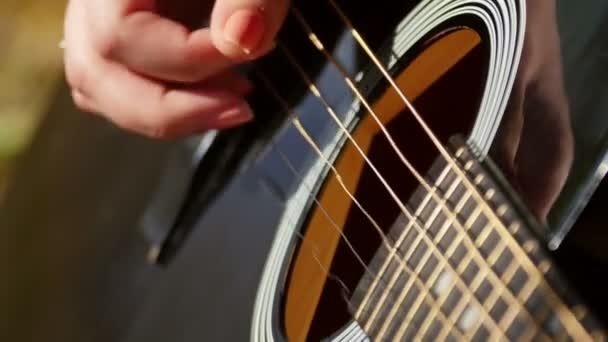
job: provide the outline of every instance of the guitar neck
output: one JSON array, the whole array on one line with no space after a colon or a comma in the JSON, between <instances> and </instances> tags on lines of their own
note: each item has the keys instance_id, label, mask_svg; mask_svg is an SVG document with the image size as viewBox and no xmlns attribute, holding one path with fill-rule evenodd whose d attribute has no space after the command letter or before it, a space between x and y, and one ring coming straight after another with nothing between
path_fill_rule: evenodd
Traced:
<instances>
[{"instance_id":1,"label":"guitar neck","mask_svg":"<svg viewBox=\"0 0 608 342\"><path fill-rule=\"evenodd\" d=\"M598 327L586 309L571 296L565 296L564 283L538 235L534 222L512 199L492 174L480 164L464 144L459 143L450 162L440 157L429 170L427 177L428 184L422 184L409 201L405 209L388 232L385 243L377 252L366 274L353 294L350 304L356 319L368 334L379 339L398 340L420 337L438 340L447 338L484 340L497 337L517 340L538 337L552 338L592 339L593 332Z\"/></svg>"}]
</instances>

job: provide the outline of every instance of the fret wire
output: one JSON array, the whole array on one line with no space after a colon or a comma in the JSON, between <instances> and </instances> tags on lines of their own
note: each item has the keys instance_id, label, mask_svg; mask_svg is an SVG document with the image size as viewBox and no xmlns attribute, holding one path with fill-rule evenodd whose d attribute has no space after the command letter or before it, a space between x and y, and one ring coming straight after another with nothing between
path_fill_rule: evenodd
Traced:
<instances>
[{"instance_id":1,"label":"fret wire","mask_svg":"<svg viewBox=\"0 0 608 342\"><path fill-rule=\"evenodd\" d=\"M423 234L419 234L409 247L407 249L405 259L409 259L414 253L422 239ZM416 271L420 271L417 269L421 269L425 266L431 254L431 250L430 248L425 251L425 253L420 261ZM438 207L435 207L433 211L432 215L424 226L428 229L434 222L439 212ZM382 335L387 327L384 326L390 322L390 317L394 316L396 306L393 306L389 314L389 318L386 319L381 329L379 334ZM406 286L400 291L400 295L396 301L396 303L400 303L404 299L408 292L410 286ZM442 173L442 176L438 181L437 187L441 186L443 180L450 170L447 166ZM450 196L456 188L458 183L454 181L454 186L450 186L448 192ZM405 229L402 235L406 236L410 231L411 226ZM399 275L399 271L392 275L392 279L397 279ZM376 305L376 311L380 309L383 303L381 303ZM435 272L440 267L436 267L430 277L431 279ZM397 250L400 246L402 242L393 249ZM449 224L448 220L443 224ZM419 298L424 295L420 293Z\"/></svg>"},{"instance_id":2,"label":"fret wire","mask_svg":"<svg viewBox=\"0 0 608 342\"><path fill-rule=\"evenodd\" d=\"M453 254L460 243L464 238L463 234L459 232L454 240L451 242L446 251L447 258L449 259ZM436 237L433 241L441 241L447 232L447 230L452 222L451 220L446 220L446 224L441 228ZM466 194L471 194L468 192L466 192L465 196L458 202L456 212L458 213L463 207L469 198ZM443 305L444 301L448 298L447 297L444 299L438 298L439 308ZM456 268L456 273L460 275L463 273ZM448 290L447 294L448 296L450 292ZM467 256L472 254L468 253ZM463 295L464 298L467 295ZM452 318L451 321L455 321Z\"/></svg>"},{"instance_id":3,"label":"fret wire","mask_svg":"<svg viewBox=\"0 0 608 342\"><path fill-rule=\"evenodd\" d=\"M452 312L448 317L450 322L454 321L454 318L452 316L456 317L460 316L466 307L468 296L463 296L459 301L456 306ZM487 270L479 271L473 279L470 287L473 293L478 289L487 273ZM457 268L457 272L461 273L464 272L469 265L471 261L473 256L469 252L465 259L461 260ZM482 320L478 320L476 325L470 331L476 332L479 328L481 324L485 324L487 326L488 323ZM439 332L438 340L442 340L439 337L443 336L445 337L450 332L446 329L442 329L445 333ZM492 308L487 308L487 306L482 303L482 307L487 311L490 312ZM493 264L496 260L492 258L487 259ZM493 318L490 323L494 323ZM488 222L487 228L490 224ZM489 330L492 328L488 326Z\"/></svg>"},{"instance_id":4,"label":"fret wire","mask_svg":"<svg viewBox=\"0 0 608 342\"><path fill-rule=\"evenodd\" d=\"M481 213L481 208L478 206L477 206L474 211L467 220L464 225L468 227L472 227L472 223L474 223L479 217Z\"/></svg>"},{"instance_id":5,"label":"fret wire","mask_svg":"<svg viewBox=\"0 0 608 342\"><path fill-rule=\"evenodd\" d=\"M468 300L470 296L474 297L474 293L478 288L481 284L487 271L485 270L481 271L481 269L473 279L469 287L471 290L471 295L463 296L459 301L453 311L451 315L447 316L453 320L451 317L453 314L456 318L461 315L465 308ZM464 272L469 265L473 256L471 253L468 253L465 259L461 260L457 267L457 271L460 275ZM458 237L452 245L455 250L460 242L464 237L464 233L459 233ZM479 303L482 307L487 312L491 319L491 323L495 323L492 317L491 318L490 310L485 307L482 303ZM441 306L447 298L447 296L442 300L438 300ZM480 323L484 320L479 320Z\"/></svg>"},{"instance_id":6,"label":"fret wire","mask_svg":"<svg viewBox=\"0 0 608 342\"><path fill-rule=\"evenodd\" d=\"M438 275L441 268L437 267L433 272L428 280L424 282L425 286L425 290L420 293L408 311L404 319L404 325L412 320L415 314L420 308L422 299L428 297L429 289L428 287L432 285ZM393 317L395 316L400 307L397 305L404 301L409 292L407 288L403 288L400 292L399 296L391 307L388 317L385 319L377 336L380 341L387 331L387 330L392 322ZM427 250L419 266L416 271L420 272L427 262L431 255L431 251ZM436 307L437 304L432 307Z\"/></svg>"},{"instance_id":7,"label":"fret wire","mask_svg":"<svg viewBox=\"0 0 608 342\"><path fill-rule=\"evenodd\" d=\"M432 322L429 319L432 315L434 313L441 308L445 301L449 297L450 291L448 291L440 296L437 301L438 305L432 309L431 313L426 318L422 328L416 336L423 336ZM461 242L464 238L466 233L460 230L457 235L447 248L446 255L448 260L453 254ZM458 308L461 303L466 304L468 298L473 298L476 300L474 293L477 289L472 286L471 285L469 293L463 293L463 297L459 301L453 312L458 312ZM459 265L457 265L456 272L460 277L471 260L471 257L460 261ZM441 231L437 236L434 241L441 241L447 231L444 226ZM454 212L459 213L468 199L468 195L465 200L461 199L457 205L458 210ZM490 319L490 323L494 323L494 328L498 328L492 318L489 310L486 309L487 315ZM455 326L455 317L459 317L460 313L454 316L452 314L448 316L450 322L454 322ZM466 230L470 229L474 223L474 222L467 221L466 226ZM405 330L405 324L402 324L401 329ZM472 257L471 252L466 255ZM397 339L401 336L397 333ZM487 327L491 329L493 327Z\"/></svg>"},{"instance_id":8,"label":"fret wire","mask_svg":"<svg viewBox=\"0 0 608 342\"><path fill-rule=\"evenodd\" d=\"M527 273L540 276L549 293L549 297L553 304L560 308L559 313L563 315L566 327L577 332L572 334L578 336L584 335L590 338L590 335L563 302L560 297L556 294L555 290L548 285L542 274L535 266L533 262L527 254L521 249L514 237L510 235L507 229L490 207L483 199L477 190L466 177L462 171L451 157L446 149L434 134L430 128L418 113L386 69L379 60L375 54L359 33L354 27L348 16L344 13L334 0L329 0L329 2L344 23L348 28L355 39L374 63L385 78L397 92L400 97L419 123L433 143L448 163L451 163L456 171L461 177L465 178L468 187L472 189L477 200L481 202L488 217L498 222L497 230L503 239L506 239L514 250L514 255L518 255Z\"/></svg>"},{"instance_id":9,"label":"fret wire","mask_svg":"<svg viewBox=\"0 0 608 342\"><path fill-rule=\"evenodd\" d=\"M466 300L470 298L466 296L464 296L460 298L451 314L448 317L448 321L450 322L456 319L464 310L469 302ZM451 330L444 326L438 335L436 340L439 341L443 340L447 337ZM484 320L477 320L480 322L484 322L484 325L488 323ZM458 312L458 314L454 313ZM466 339L466 334L465 337Z\"/></svg>"},{"instance_id":10,"label":"fret wire","mask_svg":"<svg viewBox=\"0 0 608 342\"><path fill-rule=\"evenodd\" d=\"M538 283L528 280L525 286L518 295L518 298L520 298L524 301L527 301L529 297L533 292L536 287L537 289ZM507 329L509 328L519 313L518 310L514 309L510 306L509 310L512 313L507 312L502 319L499 324Z\"/></svg>"},{"instance_id":11,"label":"fret wire","mask_svg":"<svg viewBox=\"0 0 608 342\"><path fill-rule=\"evenodd\" d=\"M486 298L482 304L485 309L491 312L491 310L504 291L504 288L498 289L493 288L491 294ZM517 259L513 259L505 272L501 278L505 284L509 283L516 272L519 265L515 262ZM488 259L491 266L493 266L498 259L500 255L505 249L506 245L501 241L495 249ZM487 273L487 269L478 273L471 284L473 292L477 291ZM472 333L466 335L472 338L483 322L480 319L471 330ZM535 288L531 287L531 292L522 299L516 296L525 303ZM506 324L499 325L505 333L508 328L508 323L506 328L503 326ZM535 322L534 317L528 312L524 312ZM484 229L484 231L488 231L489 223ZM526 284L532 284L531 280L530 278ZM537 331L543 333L539 326ZM510 309L514 306L510 305ZM530 326L538 326L536 324Z\"/></svg>"},{"instance_id":12,"label":"fret wire","mask_svg":"<svg viewBox=\"0 0 608 342\"><path fill-rule=\"evenodd\" d=\"M460 232L457 236L453 241L446 252L447 258L439 263L436 270L440 270L455 250L460 242L464 237L464 233ZM437 242L442 240L446 232L447 234L447 229L452 221L446 219L446 222L440 230L435 238L433 242L437 243ZM456 213L460 212L469 197L470 193L468 191L459 202L458 201ZM467 289L466 284L458 284L460 289L463 290L464 298L471 297L475 298L472 292L467 293ZM400 333L404 333L406 328L407 328L406 323L408 322L407 318L401 326L400 332L397 333L397 339L399 339ZM427 316L427 320L435 310L443 304L440 300L440 304L434 307L432 312ZM449 320L452 325L456 325L455 324L454 320L450 315ZM462 272L457 271L456 274L460 276ZM446 199L452 194L445 196ZM487 315L491 318L488 310ZM496 324L494 323L495 327L497 328ZM398 300L397 303L401 303ZM470 222L471 225L473 222ZM462 288L464 285L464 289Z\"/></svg>"},{"instance_id":13,"label":"fret wire","mask_svg":"<svg viewBox=\"0 0 608 342\"><path fill-rule=\"evenodd\" d=\"M390 324L392 319L398 310L400 305L407 294L408 288L402 289L400 297L394 303L388 316L383 325L379 334L381 337ZM421 302L418 300L412 304L412 305L408 311L396 335L395 340L400 338L401 331L415 316L415 315L420 309ZM446 254L445 259L438 261L438 265L436 266L426 282L428 288L434 284L444 267L446 262L448 262L450 255ZM453 193L460 183L460 179L455 179L444 197L447 200ZM428 257L421 261L422 266L425 266L428 259ZM448 226L450 225L450 221L446 219L446 221L442 227ZM433 310L441 305L438 301L437 304L431 309ZM420 293L419 298L426 295L426 293ZM429 318L432 314L432 310L426 317ZM437 242L437 235L433 241L433 242ZM427 255L430 255L430 250L427 250ZM433 213L436 215L438 211L437 210ZM442 240L440 236L438 240ZM410 249L415 249L415 246Z\"/></svg>"},{"instance_id":14,"label":"fret wire","mask_svg":"<svg viewBox=\"0 0 608 342\"><path fill-rule=\"evenodd\" d=\"M492 266L495 264L502 253L506 249L506 245L500 240L499 242L490 255L489 255L487 260L490 266ZM480 236L485 235L479 242L479 237L476 241L481 247L491 232L492 225L489 222L484 228ZM480 276L479 284L480 286L482 278ZM475 278L472 284L476 283ZM487 230L488 234L484 234ZM476 287L474 291L478 290ZM482 273L478 273L478 275L480 274Z\"/></svg>"},{"instance_id":15,"label":"fret wire","mask_svg":"<svg viewBox=\"0 0 608 342\"><path fill-rule=\"evenodd\" d=\"M372 311L371 315L368 319L365 325L365 329L369 330L386 299L387 295L388 294L384 293ZM391 256L397 253L399 248L409 233L414 221L411 220L406 227L403 232L400 233L400 237L397 243L391 249ZM412 243L412 247L408 249L407 253L403 257L404 260L409 260L416 250L423 236L420 232ZM424 265L430 254L431 249L429 247L423 256L419 264L413 272L420 272L420 270ZM448 174L449 168L445 167L435 184L437 188ZM390 287L394 285L400 275L399 269L390 278L388 285ZM400 295L407 292L411 286L411 283L408 279L408 282L400 292ZM436 214L434 217L428 220L424 227L428 228L433 223L436 218ZM415 213L415 217L419 217L426 205L418 209L421 209ZM384 267L379 273L381 277L386 270ZM430 199L430 194L426 194L425 199ZM364 307L366 303L363 302L359 307ZM390 263L390 258L387 258L386 264ZM367 292L371 293L373 290Z\"/></svg>"},{"instance_id":16,"label":"fret wire","mask_svg":"<svg viewBox=\"0 0 608 342\"><path fill-rule=\"evenodd\" d=\"M324 48L321 41L307 25L304 19L301 15L297 9L294 9L295 16L302 25L307 32L309 38L315 47L325 54L329 61L338 67L343 74L347 84L355 91L357 88L354 85L347 73L344 73L344 69L340 67L340 63L335 60ZM358 90L355 93L360 99L366 108L369 108L370 113L377 121L380 127L384 132L390 142L392 139L379 120L367 102ZM281 47L284 51L288 57L297 68L309 85L314 85L305 73L301 69L297 63L294 63L295 59L291 55L287 49L282 46ZM429 186L415 169L408 163L406 165L414 175L429 192ZM314 95L320 99L330 112L334 110L329 105L320 94L320 92L315 87L311 89ZM401 157L402 155L395 144L394 149ZM453 215L446 206L446 211L448 215ZM477 258L483 260L483 258L480 253ZM494 218L499 221L495 216L490 216L489 219ZM331 113L333 118L336 113ZM471 248L476 248L473 246L468 246ZM360 151L363 156L365 154L361 151ZM405 157L401 159L407 160ZM462 229L462 227L459 223L460 228ZM449 159L448 163L452 161ZM467 182L466 176L464 178ZM435 195L433 192L431 195ZM515 250L513 254L516 254ZM459 222L456 220L457 224ZM457 172L460 170L456 170ZM499 224L502 222L498 222Z\"/></svg>"},{"instance_id":17,"label":"fret wire","mask_svg":"<svg viewBox=\"0 0 608 342\"><path fill-rule=\"evenodd\" d=\"M270 81L265 78L262 74L257 74L265 84L265 85L285 110L293 118L291 122L298 130L303 137L311 146L319 156L328 166L332 171L345 191L364 213L366 212L353 195L348 190L341 177L333 165L327 159L303 126L285 101L274 87ZM409 275L411 277L415 279L417 285L423 289L424 285L417 276L405 262L404 260L397 255L398 260L403 268ZM367 216L382 237L383 244L387 247L388 250L393 250L392 246L387 241L385 236L380 228L371 216ZM427 297L426 299L429 305L433 305L434 303L432 297ZM439 317L444 323L447 318L442 314ZM460 332L455 332L461 337Z\"/></svg>"},{"instance_id":18,"label":"fret wire","mask_svg":"<svg viewBox=\"0 0 608 342\"><path fill-rule=\"evenodd\" d=\"M501 292L499 291L494 291L494 289L492 289L492 291L488 297L484 300L483 305L490 308L489 310L494 307L495 304L500 297ZM477 330L481 324L479 322L474 326L474 330ZM481 281L480 280L479 285L481 285Z\"/></svg>"},{"instance_id":19,"label":"fret wire","mask_svg":"<svg viewBox=\"0 0 608 342\"><path fill-rule=\"evenodd\" d=\"M505 271L502 279L504 279L505 283L508 283L517 271L517 267L520 266L516 263L517 259L513 259ZM493 289L491 295L484 301L484 305L488 305L489 307L493 307L503 293L503 289ZM519 309L509 304L509 307L506 312L501 319L498 324L502 329L507 330L508 326L505 328L504 324L505 318L511 312L515 312L515 316L513 318L518 315ZM543 330L540 327L535 327L540 333ZM536 324L536 321L531 314L529 315Z\"/></svg>"},{"instance_id":20,"label":"fret wire","mask_svg":"<svg viewBox=\"0 0 608 342\"><path fill-rule=\"evenodd\" d=\"M499 323L499 326L506 331L507 331L512 322L521 311L510 304L508 310L503 316ZM529 297L538 286L540 282L528 279L524 287L517 295L517 298L525 303L529 298ZM505 283L509 283L515 274L519 265L513 260L508 267L501 279L503 279ZM493 291L492 293L484 302L484 306L486 305L491 308L494 306L503 293L500 291ZM535 329L541 334L546 335L546 333L541 329ZM542 320L535 319L534 322L542 322ZM536 325L531 325L527 328L531 328ZM528 315L532 313L523 312Z\"/></svg>"},{"instance_id":21,"label":"fret wire","mask_svg":"<svg viewBox=\"0 0 608 342\"><path fill-rule=\"evenodd\" d=\"M506 250L506 244L501 240L496 247L488 257L488 262L492 265L498 261L498 259L502 253Z\"/></svg>"},{"instance_id":22,"label":"fret wire","mask_svg":"<svg viewBox=\"0 0 608 342\"><path fill-rule=\"evenodd\" d=\"M543 322L548 318L551 313L552 312L550 307L548 306L546 306L542 312L542 313L538 315L539 319L538 320L539 322ZM548 337L547 338L548 340Z\"/></svg>"},{"instance_id":23,"label":"fret wire","mask_svg":"<svg viewBox=\"0 0 608 342\"><path fill-rule=\"evenodd\" d=\"M484 243L485 243L494 230L492 229L494 226L490 224L487 224L482 231L474 241L475 245L482 249ZM492 265L489 261L488 259L489 266L490 265Z\"/></svg>"},{"instance_id":24,"label":"fret wire","mask_svg":"<svg viewBox=\"0 0 608 342\"><path fill-rule=\"evenodd\" d=\"M497 246L488 259L488 262L492 265L496 262L501 253L505 250L506 246L501 240L500 243L501 248ZM449 317L451 321L455 320L450 316L459 316L462 312L466 306L466 297L463 296L459 301L454 309L452 313ZM460 273L464 272L468 266L473 256L469 252L465 257L460 263L457 268L457 272ZM483 280L484 273L478 273L472 281L471 287L473 288L473 292L477 291L477 287L481 285L481 281ZM456 212L460 211L465 202L463 200L458 204ZM473 331L476 331L482 323L487 324L485 321L479 320L477 326L473 328ZM484 231L489 227L491 223L489 223L484 227ZM456 247L460 240L452 245ZM445 330L445 337L450 331ZM459 234L460 239L464 237ZM485 310L490 311L490 308ZM440 331L440 336L442 336Z\"/></svg>"},{"instance_id":25,"label":"fret wire","mask_svg":"<svg viewBox=\"0 0 608 342\"><path fill-rule=\"evenodd\" d=\"M433 321L429 318L433 316L432 315L437 313L437 311L441 310L441 307L449 297L451 291L445 291L437 300L438 306L434 307L427 317L423 323L421 328L416 336L423 337L426 333L430 326ZM472 293L466 293L458 300L457 304L452 313L458 311L461 302L466 304L468 298L472 296ZM445 330L449 332L448 328L450 328L456 324L456 318L460 315L454 315L450 314L448 317L448 322L455 322L450 326L444 326ZM455 239L451 246L455 246L451 251L450 256L452 255L453 251L455 251L458 245L462 240L462 234L459 233L460 239ZM488 317L490 314L488 311ZM462 309L464 310L464 306Z\"/></svg>"},{"instance_id":26,"label":"fret wire","mask_svg":"<svg viewBox=\"0 0 608 342\"><path fill-rule=\"evenodd\" d=\"M499 244L489 256L487 261L492 265L497 261L499 257L506 248L506 245L500 240ZM483 323L484 324L486 323L479 319L476 324L473 326L472 331L477 331ZM459 271L463 273L470 261L470 258L460 266L464 266L461 271L459 266ZM494 306L490 306L486 309L491 312L491 308ZM482 306L486 307L485 300ZM476 281L475 277L472 281ZM473 291L477 291L476 287ZM482 284L479 282L478 286ZM464 310L464 308L461 309Z\"/></svg>"},{"instance_id":27,"label":"fret wire","mask_svg":"<svg viewBox=\"0 0 608 342\"><path fill-rule=\"evenodd\" d=\"M379 277L385 272L389 265L391 260L397 252L397 248L393 248L396 246L400 246L402 244L410 230L408 229L415 223L411 220L410 220L399 237L396 241L394 246L389 247L389 256L385 260L379 272ZM368 290L362 302L359 307L359 310L363 310L371 296L371 295L375 289L375 285L377 282L376 278ZM421 213L426 207L430 200L430 195L431 194L427 193L419 207L414 214L417 218ZM446 168L442 173L439 178L441 180L447 175L448 169ZM404 260L409 258L412 255L408 254L403 257Z\"/></svg>"},{"instance_id":28,"label":"fret wire","mask_svg":"<svg viewBox=\"0 0 608 342\"><path fill-rule=\"evenodd\" d=\"M468 297L464 296L458 301L456 306L449 316L451 322L452 321L457 317L461 315L465 308L467 303L466 299L470 298ZM457 273L462 274L466 269L470 263L473 258L473 253L467 253L464 258L457 267ZM444 326L445 336L449 335L449 330L447 330L447 325L445 328ZM439 337L438 335L438 340L441 340L440 336L444 336L441 331ZM496 323L492 318L490 322L496 325ZM459 235L462 240L465 236ZM473 281L476 279L474 277ZM460 241L457 242L460 243Z\"/></svg>"}]
</instances>

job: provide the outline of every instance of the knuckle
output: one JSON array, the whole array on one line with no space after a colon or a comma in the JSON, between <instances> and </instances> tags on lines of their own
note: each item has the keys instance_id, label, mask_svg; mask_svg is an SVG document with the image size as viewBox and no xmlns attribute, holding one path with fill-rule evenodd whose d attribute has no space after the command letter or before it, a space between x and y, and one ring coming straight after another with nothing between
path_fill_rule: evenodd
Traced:
<instances>
[{"instance_id":1,"label":"knuckle","mask_svg":"<svg viewBox=\"0 0 608 342\"><path fill-rule=\"evenodd\" d=\"M120 37L119 30L114 28L108 28L100 32L95 42L95 49L99 55L103 58L108 59L112 59L115 55L121 43L121 39Z\"/></svg>"},{"instance_id":2,"label":"knuckle","mask_svg":"<svg viewBox=\"0 0 608 342\"><path fill-rule=\"evenodd\" d=\"M194 83L204 81L207 77L207 69L203 63L202 65L197 58L193 56L183 56L176 62L174 71L175 75L178 79L178 81L186 83Z\"/></svg>"},{"instance_id":3,"label":"knuckle","mask_svg":"<svg viewBox=\"0 0 608 342\"><path fill-rule=\"evenodd\" d=\"M76 108L82 111L88 112L92 111L92 109L89 103L84 99L82 95L77 93L78 92L72 92L72 95L71 95L73 103L75 104Z\"/></svg>"},{"instance_id":4,"label":"knuckle","mask_svg":"<svg viewBox=\"0 0 608 342\"><path fill-rule=\"evenodd\" d=\"M178 132L177 128L176 123L169 119L169 117L160 113L148 113L144 118L142 127L144 127L142 131L143 134L151 138L156 139L169 140L178 137Z\"/></svg>"},{"instance_id":5,"label":"knuckle","mask_svg":"<svg viewBox=\"0 0 608 342\"><path fill-rule=\"evenodd\" d=\"M148 137L153 139L160 140L170 140L174 138L176 138L176 134L167 129L163 127L159 127L159 128L152 130L148 131L147 134Z\"/></svg>"},{"instance_id":6,"label":"knuckle","mask_svg":"<svg viewBox=\"0 0 608 342\"><path fill-rule=\"evenodd\" d=\"M160 125L151 127L146 131L146 135L151 138L155 139L166 140L171 140L176 138L179 136L177 132L172 125Z\"/></svg>"}]
</instances>

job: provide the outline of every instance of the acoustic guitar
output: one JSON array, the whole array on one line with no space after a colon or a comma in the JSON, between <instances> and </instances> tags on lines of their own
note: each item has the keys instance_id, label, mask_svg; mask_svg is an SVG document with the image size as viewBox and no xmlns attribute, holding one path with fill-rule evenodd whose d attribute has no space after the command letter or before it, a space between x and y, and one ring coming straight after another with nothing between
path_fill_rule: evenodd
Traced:
<instances>
[{"instance_id":1,"label":"acoustic guitar","mask_svg":"<svg viewBox=\"0 0 608 342\"><path fill-rule=\"evenodd\" d=\"M257 86L251 98L257 117L254 123L231 131L208 134L199 166L170 230L151 231L150 261L169 267L196 226L205 231L200 218L238 177L253 177L281 206L257 276L252 278L255 290L248 330L252 341L290 340L372 341L596 341L605 340L605 330L554 261L552 253L563 240L580 197L561 212L552 211L565 185L573 161L573 142L559 50L555 4L551 1L488 0L352 1L295 1L272 54L245 69Z\"/></svg>"}]
</instances>

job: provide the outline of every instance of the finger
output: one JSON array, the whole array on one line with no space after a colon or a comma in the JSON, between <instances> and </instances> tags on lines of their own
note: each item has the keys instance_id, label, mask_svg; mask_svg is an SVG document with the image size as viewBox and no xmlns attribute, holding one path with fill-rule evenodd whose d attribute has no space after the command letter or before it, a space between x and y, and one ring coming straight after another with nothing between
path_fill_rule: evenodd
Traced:
<instances>
[{"instance_id":1,"label":"finger","mask_svg":"<svg viewBox=\"0 0 608 342\"><path fill-rule=\"evenodd\" d=\"M250 59L259 57L272 49L275 38L283 23L288 9L289 0L217 0L211 16L211 32L214 44L226 55L236 59Z\"/></svg>"},{"instance_id":2,"label":"finger","mask_svg":"<svg viewBox=\"0 0 608 342\"><path fill-rule=\"evenodd\" d=\"M86 112L95 113L97 109L95 108L97 108L93 100L82 92L76 89L72 89L71 94L74 103L78 109Z\"/></svg>"},{"instance_id":3,"label":"finger","mask_svg":"<svg viewBox=\"0 0 608 342\"><path fill-rule=\"evenodd\" d=\"M243 76L233 71L230 70L215 76L209 78L198 85L200 87L206 87L218 89L222 89L233 92L239 95L244 96L248 94L252 90L253 86L251 82Z\"/></svg>"},{"instance_id":4,"label":"finger","mask_svg":"<svg viewBox=\"0 0 608 342\"><path fill-rule=\"evenodd\" d=\"M198 88L202 88L211 89L231 91L240 96L245 96L251 91L252 85L250 81L234 72L226 72L207 80L203 83L189 87L190 90ZM82 91L78 89L71 89L71 95L74 103L78 109L86 112L93 113L97 113L97 105L93 99Z\"/></svg>"},{"instance_id":5,"label":"finger","mask_svg":"<svg viewBox=\"0 0 608 342\"><path fill-rule=\"evenodd\" d=\"M103 104L100 110L112 121L119 126L153 138L174 138L198 133L210 129L219 129L231 127L242 124L253 119L252 111L240 95L234 92L210 86L192 89L170 89L161 84L145 78L131 72L122 66L114 63L107 63L99 71L96 91L92 96L96 103Z\"/></svg>"},{"instance_id":6,"label":"finger","mask_svg":"<svg viewBox=\"0 0 608 342\"><path fill-rule=\"evenodd\" d=\"M191 83L198 82L223 71L234 65L235 61L224 55L214 46L209 29L201 29L194 31L190 31L184 26L177 22L164 18L153 12L147 11L137 11L129 14L122 20L104 45L108 47L105 57L125 65L130 69L149 77L170 81Z\"/></svg>"}]
</instances>

